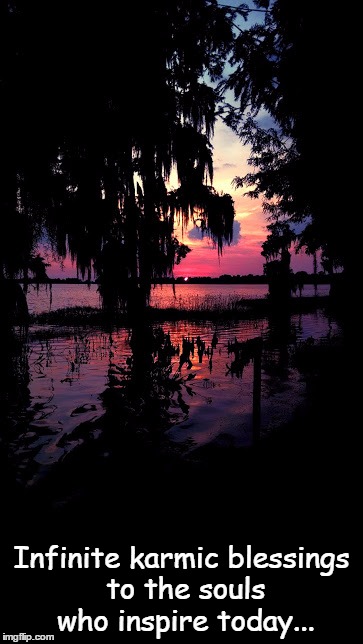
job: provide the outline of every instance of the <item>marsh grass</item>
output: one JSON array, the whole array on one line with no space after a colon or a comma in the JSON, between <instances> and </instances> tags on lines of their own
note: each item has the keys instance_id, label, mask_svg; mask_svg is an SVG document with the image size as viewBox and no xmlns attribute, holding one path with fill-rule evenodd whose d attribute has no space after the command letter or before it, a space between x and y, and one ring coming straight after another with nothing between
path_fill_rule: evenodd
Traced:
<instances>
[{"instance_id":1,"label":"marsh grass","mask_svg":"<svg viewBox=\"0 0 363 644\"><path fill-rule=\"evenodd\" d=\"M180 299L176 302L176 306L165 308L149 306L146 312L149 321L186 320L245 319L251 319L272 313L276 313L276 307L268 298L250 299L242 299L235 295L220 295L194 296L188 300ZM114 315L112 321L101 308L86 306L78 306L64 308L38 314L31 314L30 319L30 325L84 326L124 325L126 321L126 315L122 313ZM330 306L329 296L292 298L286 308L292 313L313 311L319 309L324 309Z\"/></svg>"},{"instance_id":2,"label":"marsh grass","mask_svg":"<svg viewBox=\"0 0 363 644\"><path fill-rule=\"evenodd\" d=\"M205 294L203 295L193 295L189 297L181 296L175 299L175 305L167 307L167 310L174 310L172 309L194 312L218 312L233 311L239 308L242 302L248 302L248 300L241 300L241 297L237 294L231 294L227 295L219 294ZM166 310L165 307L155 305L151 308L159 310Z\"/></svg>"}]
</instances>

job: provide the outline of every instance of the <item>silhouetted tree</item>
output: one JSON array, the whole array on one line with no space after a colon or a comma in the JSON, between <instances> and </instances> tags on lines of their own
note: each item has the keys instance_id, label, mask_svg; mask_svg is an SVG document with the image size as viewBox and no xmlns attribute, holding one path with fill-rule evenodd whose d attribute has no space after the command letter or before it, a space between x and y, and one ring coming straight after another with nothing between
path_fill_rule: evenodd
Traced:
<instances>
[{"instance_id":1,"label":"silhouetted tree","mask_svg":"<svg viewBox=\"0 0 363 644\"><path fill-rule=\"evenodd\" d=\"M26 274L28 258L34 253L34 244L47 238L60 259L70 254L83 278L96 271L105 306L124 305L136 310L147 302L153 281L172 274L174 267L190 250L175 237L176 219L187 223L196 218L221 252L223 244L231 242L234 211L232 199L213 190L212 137L219 95L210 82L220 79L232 40L232 10L218 6L217 0L153 0L141 6L105 0L101 6L80 1L11 0L1 4L4 50L1 91L4 138L1 152L5 171L0 206L6 221L22 218L25 249L5 254L2 261L6 269L15 261L14 274ZM174 169L179 187L171 191L169 185Z\"/></svg>"},{"instance_id":2,"label":"silhouetted tree","mask_svg":"<svg viewBox=\"0 0 363 644\"><path fill-rule=\"evenodd\" d=\"M292 271L290 267L291 258L290 247L297 237L286 222L275 221L266 228L270 231L266 240L262 245L263 250L261 254L266 258L266 262L264 266L264 272L268 281L270 297L281 304L287 301L290 297L293 284L292 277Z\"/></svg>"},{"instance_id":3,"label":"silhouetted tree","mask_svg":"<svg viewBox=\"0 0 363 644\"><path fill-rule=\"evenodd\" d=\"M301 297L302 296L302 292L304 288L305 281L308 276L306 271L297 271L294 275L294 280L296 287L299 291L299 296Z\"/></svg>"},{"instance_id":4,"label":"silhouetted tree","mask_svg":"<svg viewBox=\"0 0 363 644\"><path fill-rule=\"evenodd\" d=\"M250 174L235 179L235 185L247 187L251 197L265 197L264 209L271 222L287 221L297 231L297 250L303 249L313 256L320 249L323 261L330 261L346 270L350 261L347 228L339 223L340 204L336 197L336 140L333 122L342 124L340 108L346 94L346 80L336 74L336 60L344 60L345 39L337 35L337 14L323 2L279 0L256 0L255 5L265 12L264 22L240 31L235 41L232 59L233 71L223 83L223 88L232 90L239 106L237 110L232 106L225 120L251 148L250 165L254 168ZM326 118L329 111L333 113L333 118Z\"/></svg>"}]
</instances>

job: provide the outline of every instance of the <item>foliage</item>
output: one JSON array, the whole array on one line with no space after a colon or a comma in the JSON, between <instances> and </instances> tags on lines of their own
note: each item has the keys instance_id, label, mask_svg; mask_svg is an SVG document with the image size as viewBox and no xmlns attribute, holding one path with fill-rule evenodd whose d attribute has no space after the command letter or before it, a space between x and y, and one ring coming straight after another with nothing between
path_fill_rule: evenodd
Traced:
<instances>
[{"instance_id":1,"label":"foliage","mask_svg":"<svg viewBox=\"0 0 363 644\"><path fill-rule=\"evenodd\" d=\"M232 91L238 106L230 105L224 120L238 133L243 143L251 146L250 164L253 170L245 176L235 178L235 187L245 187L252 198L263 196L270 232L283 221L296 233L296 251L303 250L312 255L321 249L324 268L346 267L349 257L346 234L337 223L339 201L333 197L332 180L336 173L336 152L332 119L326 117L330 109L337 116L337 106L342 97L339 81L336 76L335 62L341 54L342 44L336 40L335 10L329 10L324 3L294 2L287 0L271 0L267 3L256 0L255 5L265 12L263 21L239 32L235 41L231 60L232 72L221 84L221 89ZM263 254L268 259L265 248Z\"/></svg>"},{"instance_id":2,"label":"foliage","mask_svg":"<svg viewBox=\"0 0 363 644\"><path fill-rule=\"evenodd\" d=\"M234 210L232 199L213 190L212 138L218 94L211 84L221 78L232 40L232 11L218 6L216 0L153 0L141 6L105 0L102 5L68 0L56 0L51 3L41 0L13 0L2 6L2 28L7 37L2 71L1 98L6 131L2 147L4 187L0 194L0 207L6 221L15 221L11 243L0 250L0 265L8 275L26 275L30 256L46 234L57 256L64 259L69 252L83 278L91 279L93 268L98 278L105 306L146 304L153 281L172 274L173 268L190 250L175 237L175 223L198 219L219 250L231 240ZM175 170L180 188L171 191L168 184Z\"/></svg>"}]
</instances>

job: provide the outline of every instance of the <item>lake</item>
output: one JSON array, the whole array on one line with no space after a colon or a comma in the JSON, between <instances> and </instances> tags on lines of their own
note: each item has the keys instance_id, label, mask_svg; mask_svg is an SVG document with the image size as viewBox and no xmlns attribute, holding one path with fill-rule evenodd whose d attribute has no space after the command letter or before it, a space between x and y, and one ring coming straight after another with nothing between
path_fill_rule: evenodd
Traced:
<instances>
[{"instance_id":1,"label":"lake","mask_svg":"<svg viewBox=\"0 0 363 644\"><path fill-rule=\"evenodd\" d=\"M314 313L295 315L278 321L266 318L221 323L180 321L164 323L153 328L155 333L168 338L175 351L170 360L168 379L178 379L179 387L158 397L163 405L164 435L171 445L188 453L207 445L216 445L222 448L248 446L252 440L252 410L253 364L232 351L234 345L259 336L263 341L262 370L261 433L267 434L288 421L305 401L305 382L294 362L294 351L302 342L328 339L340 333L339 325L319 309ZM63 462L75 451L81 451L102 438L105 413L105 392L117 395L123 386L131 358L130 335L128 329L121 328L109 333L100 328L52 328L35 326L30 329L28 338L18 358L18 370L15 382L9 382L8 400L13 401L9 408L8 421L11 428L10 459L21 486L31 486L43 479L54 466ZM56 285L53 295L54 301L71 303L70 294L83 293L85 303L87 293L96 299L96 289L76 286L66 287ZM263 292L261 287L223 286L217 288L222 294ZM215 292L215 288L194 286L179 290L184 298L186 293L201 297ZM182 362L184 340L191 348L186 360ZM154 350L153 361L162 364L162 353ZM137 411L127 410L133 422L137 422Z\"/></svg>"},{"instance_id":2,"label":"lake","mask_svg":"<svg viewBox=\"0 0 363 644\"><path fill-rule=\"evenodd\" d=\"M206 308L210 305L218 304L223 305L234 299L258 299L266 297L268 290L266 284L177 284L175 288L175 296L171 284L157 285L152 292L150 305L162 308L172 307L185 309L194 308ZM30 285L27 297L28 306L31 313L40 313L61 308L77 306L85 306L100 307L99 295L95 283L88 286L84 284L53 284L51 292L41 285L38 294L35 287ZM326 284L317 286L317 296L329 295L330 286ZM303 297L314 296L314 285L305 285L302 293Z\"/></svg>"}]
</instances>

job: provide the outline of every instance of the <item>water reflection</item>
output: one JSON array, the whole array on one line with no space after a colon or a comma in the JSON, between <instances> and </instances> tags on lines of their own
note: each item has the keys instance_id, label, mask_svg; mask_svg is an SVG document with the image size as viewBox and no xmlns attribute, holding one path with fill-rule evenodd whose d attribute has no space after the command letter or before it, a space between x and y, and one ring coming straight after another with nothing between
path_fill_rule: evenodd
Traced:
<instances>
[{"instance_id":1,"label":"water reflection","mask_svg":"<svg viewBox=\"0 0 363 644\"><path fill-rule=\"evenodd\" d=\"M32 403L30 388L30 375L28 355L28 346L22 333L15 335L10 332L8 328L2 328L3 337L2 360L2 367L0 371L0 425L1 429L0 440L0 466L7 494L11 495L15 491L18 472L18 468L12 457L14 449L18 449L16 444L19 436L26 431L26 426L28 410Z\"/></svg>"},{"instance_id":2,"label":"water reflection","mask_svg":"<svg viewBox=\"0 0 363 644\"><path fill-rule=\"evenodd\" d=\"M163 431L179 418L181 414L187 414L189 409L183 397L183 390L189 392L189 388L187 384L193 376L182 377L179 370L173 365L173 359L180 354L180 346L172 343L170 333L159 327L141 325L133 328L129 344L129 350L125 362L125 366L121 366L115 359L109 364L108 375L108 386L101 395L102 402L107 413L107 421L110 425L119 423L121 417L124 426L130 434L142 431L148 432L154 443L159 441ZM113 344L117 345L117 333L111 340Z\"/></svg>"},{"instance_id":3,"label":"water reflection","mask_svg":"<svg viewBox=\"0 0 363 644\"><path fill-rule=\"evenodd\" d=\"M291 349L296 343L297 338L301 335L302 328L301 321L299 326L299 320L296 316L292 317L288 310L282 309L272 312L268 319L268 326L264 338L263 366L265 374L278 377L281 381L289 379L290 353Z\"/></svg>"},{"instance_id":4,"label":"water reflection","mask_svg":"<svg viewBox=\"0 0 363 644\"><path fill-rule=\"evenodd\" d=\"M151 291L151 306L162 308L176 308L185 310L196 309L209 310L217 307L221 310L241 300L258 299L265 298L268 293L268 284L198 284L184 283L175 285L175 293L171 284L158 285ZM30 286L27 295L27 301L30 312L35 313L40 313L67 307L76 307L83 306L100 307L100 298L97 284L62 284L52 284L52 303L50 299L50 294L43 285L38 292L35 287ZM327 284L319 284L317 293L318 297L328 295L331 286ZM301 297L314 297L314 285L305 285Z\"/></svg>"},{"instance_id":5,"label":"water reflection","mask_svg":"<svg viewBox=\"0 0 363 644\"><path fill-rule=\"evenodd\" d=\"M290 418L297 405L304 400L305 388L301 375L291 359L294 346L303 339L324 337L339 332L337 324L319 313L226 323L197 323L183 321L148 327L142 324L131 333L123 328L107 332L101 329L66 329L33 328L17 353L12 350L1 383L2 396L6 404L2 406L2 426L8 428L3 435L7 458L21 486L31 486L46 478L54 468L73 462L75 469L82 467L91 454L99 457L125 450L125 444L141 445L146 442L156 448L162 446L188 452L205 445L232 446L250 445L252 441L253 354L249 349L252 338L263 338L261 432L269 432Z\"/></svg>"}]
</instances>

